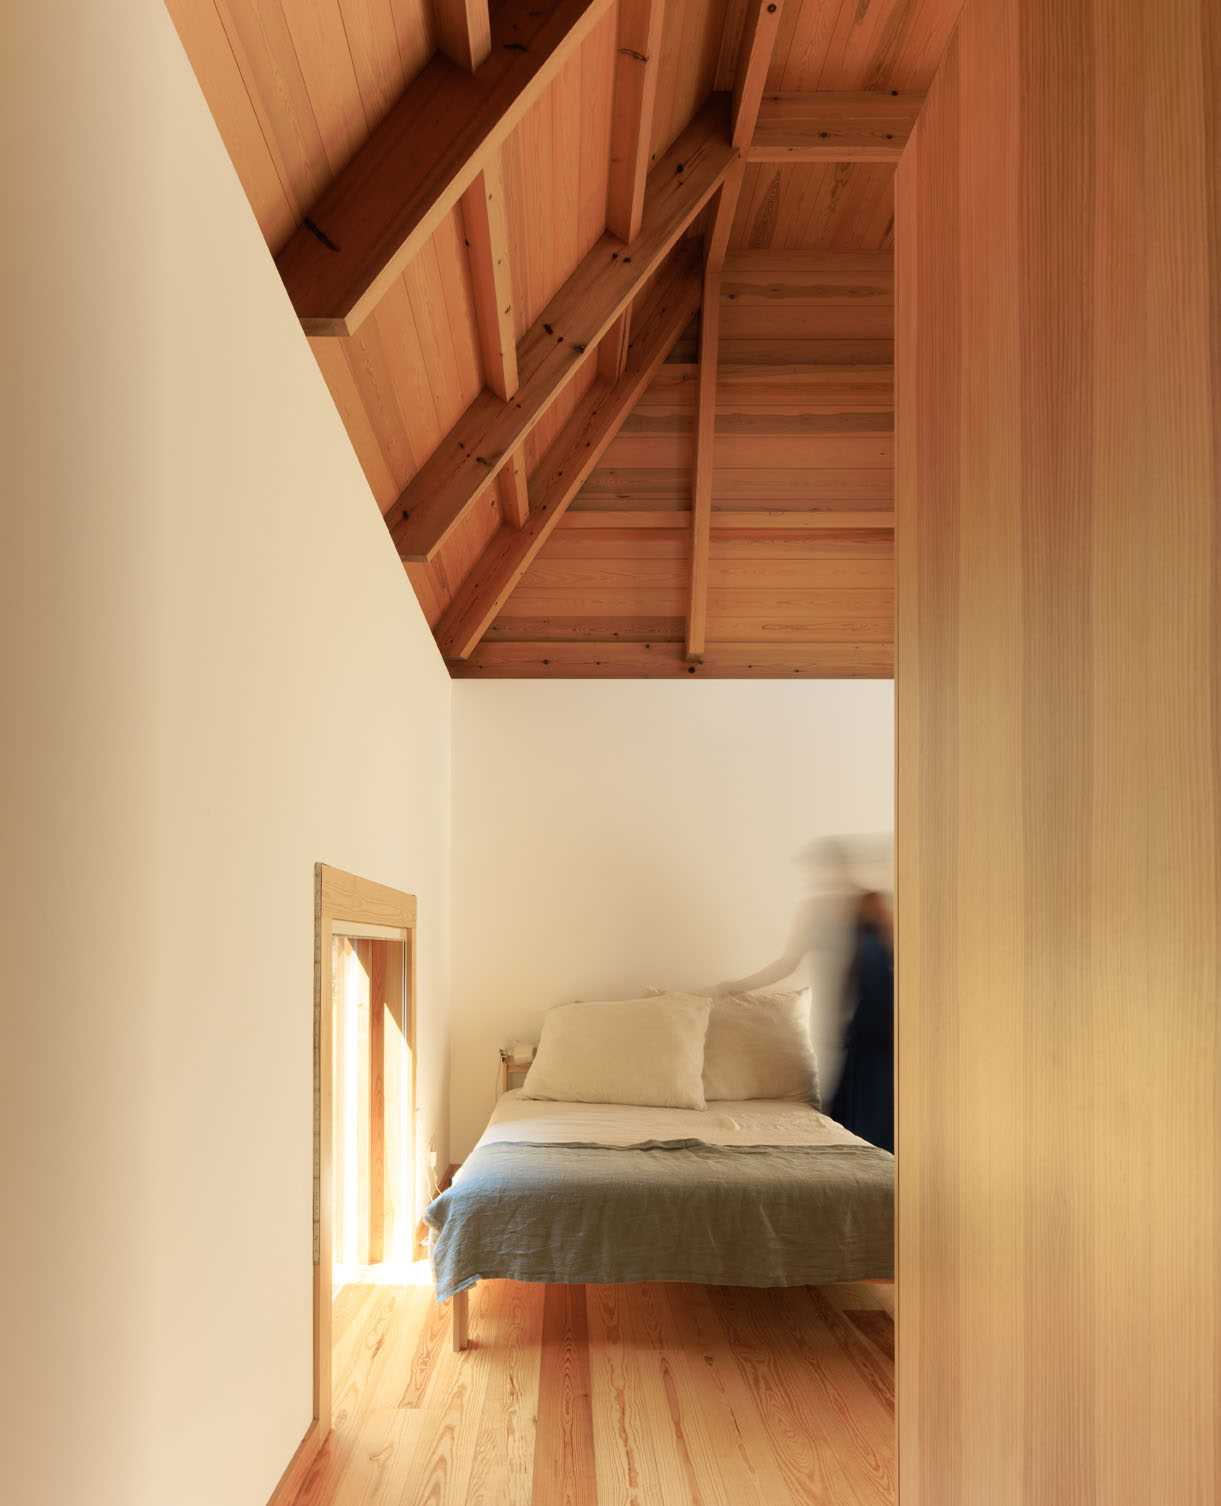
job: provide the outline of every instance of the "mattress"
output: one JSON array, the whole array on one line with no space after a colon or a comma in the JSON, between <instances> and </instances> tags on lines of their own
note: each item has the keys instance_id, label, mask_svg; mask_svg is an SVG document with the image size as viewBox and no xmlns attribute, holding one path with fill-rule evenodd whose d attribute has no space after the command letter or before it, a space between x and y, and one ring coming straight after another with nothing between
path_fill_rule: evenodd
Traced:
<instances>
[{"instance_id":1,"label":"mattress","mask_svg":"<svg viewBox=\"0 0 1221 1506\"><path fill-rule=\"evenodd\" d=\"M427 1208L438 1301L483 1279L595 1284L661 1281L765 1287L813 1284L893 1276L894 1159L804 1104L788 1102L717 1103L702 1111L527 1101L515 1092L502 1097L483 1135L449 1188Z\"/></svg>"}]
</instances>

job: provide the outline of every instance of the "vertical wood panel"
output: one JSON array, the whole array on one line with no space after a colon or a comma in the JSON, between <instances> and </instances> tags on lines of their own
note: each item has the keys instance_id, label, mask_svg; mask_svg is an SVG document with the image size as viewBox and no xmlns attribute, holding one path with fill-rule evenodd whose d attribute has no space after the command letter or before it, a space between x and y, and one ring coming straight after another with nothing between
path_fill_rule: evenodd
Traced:
<instances>
[{"instance_id":1,"label":"vertical wood panel","mask_svg":"<svg viewBox=\"0 0 1221 1506\"><path fill-rule=\"evenodd\" d=\"M355 1218L352 1233L352 1249L355 1262L362 1265L370 1263L372 1118L371 968L373 943L367 939L358 939L350 943L356 966L348 972L353 985L348 996L348 1007L353 1009L348 1040L355 1059L349 1066L346 1087L352 1093L343 1106L355 1150L354 1185Z\"/></svg>"},{"instance_id":2,"label":"vertical wood panel","mask_svg":"<svg viewBox=\"0 0 1221 1506\"><path fill-rule=\"evenodd\" d=\"M726 5L725 0L666 0L661 47L661 58L652 126L650 151L653 161L659 159L679 135L713 87L721 45Z\"/></svg>"},{"instance_id":3,"label":"vertical wood panel","mask_svg":"<svg viewBox=\"0 0 1221 1506\"><path fill-rule=\"evenodd\" d=\"M488 56L491 49L489 10L487 0L433 0L439 48L459 67L471 71L475 71Z\"/></svg>"},{"instance_id":4,"label":"vertical wood panel","mask_svg":"<svg viewBox=\"0 0 1221 1506\"><path fill-rule=\"evenodd\" d=\"M1100 1506L1214 1506L1219 1471L1218 1010L1221 1003L1221 574L1216 103L1220 86L1214 0L971 0L898 175L899 1413L902 1506L1025 1506L1034 1501Z\"/></svg>"},{"instance_id":5,"label":"vertical wood panel","mask_svg":"<svg viewBox=\"0 0 1221 1506\"><path fill-rule=\"evenodd\" d=\"M386 1020L390 954L399 955L399 944L375 940L369 942L369 1183L368 1206L368 1258L370 1265L383 1261L386 1241L387 1045Z\"/></svg>"},{"instance_id":6,"label":"vertical wood panel","mask_svg":"<svg viewBox=\"0 0 1221 1506\"><path fill-rule=\"evenodd\" d=\"M506 402L518 387L516 340L512 306L512 285L508 257L508 234L503 173L498 152L490 152L484 167L462 199L461 204L485 385Z\"/></svg>"},{"instance_id":7,"label":"vertical wood panel","mask_svg":"<svg viewBox=\"0 0 1221 1506\"><path fill-rule=\"evenodd\" d=\"M602 17L504 143L503 159L509 214L509 242L516 332L519 340L604 231L605 221L616 17L612 8Z\"/></svg>"},{"instance_id":8,"label":"vertical wood panel","mask_svg":"<svg viewBox=\"0 0 1221 1506\"><path fill-rule=\"evenodd\" d=\"M383 942L380 947L383 956L380 1017L383 1057L381 1091L384 1117L382 1123L383 1177L382 1192L382 1258L395 1263L411 1260L413 1247L414 1166L412 1136L412 1067L409 1040L409 1002L405 995L405 955L403 942Z\"/></svg>"},{"instance_id":9,"label":"vertical wood panel","mask_svg":"<svg viewBox=\"0 0 1221 1506\"><path fill-rule=\"evenodd\" d=\"M701 306L698 387L696 406L696 445L692 513L692 557L686 645L687 659L698 662L702 660L706 646L708 603L708 581L711 535L713 474L715 459L719 324L721 308L720 277L706 268Z\"/></svg>"}]
</instances>

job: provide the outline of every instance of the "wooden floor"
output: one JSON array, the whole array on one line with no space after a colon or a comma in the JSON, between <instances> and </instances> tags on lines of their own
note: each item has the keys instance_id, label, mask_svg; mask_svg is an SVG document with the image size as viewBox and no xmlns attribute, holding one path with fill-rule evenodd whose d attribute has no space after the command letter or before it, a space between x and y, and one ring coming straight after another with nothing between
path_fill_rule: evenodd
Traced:
<instances>
[{"instance_id":1,"label":"wooden floor","mask_svg":"<svg viewBox=\"0 0 1221 1506\"><path fill-rule=\"evenodd\" d=\"M472 1347L460 1355L450 1349L448 1307L438 1307L428 1286L354 1285L340 1291L335 1304L334 1430L298 1496L297 1506L675 1506L871 1506L896 1500L891 1289L868 1285L765 1291L660 1284L624 1287L546 1287L494 1281L478 1285L471 1297Z\"/></svg>"}]
</instances>

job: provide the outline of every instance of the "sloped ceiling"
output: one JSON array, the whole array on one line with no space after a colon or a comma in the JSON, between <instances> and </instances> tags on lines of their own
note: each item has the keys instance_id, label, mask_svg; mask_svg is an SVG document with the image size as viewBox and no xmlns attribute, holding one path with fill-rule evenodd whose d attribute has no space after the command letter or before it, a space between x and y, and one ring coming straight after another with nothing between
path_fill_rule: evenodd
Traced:
<instances>
[{"instance_id":1,"label":"sloped ceiling","mask_svg":"<svg viewBox=\"0 0 1221 1506\"><path fill-rule=\"evenodd\" d=\"M547 6L429 0L169 0L170 11L423 608L456 675L889 675L893 664L893 165L957 18L961 0L570 0Z\"/></svg>"}]
</instances>

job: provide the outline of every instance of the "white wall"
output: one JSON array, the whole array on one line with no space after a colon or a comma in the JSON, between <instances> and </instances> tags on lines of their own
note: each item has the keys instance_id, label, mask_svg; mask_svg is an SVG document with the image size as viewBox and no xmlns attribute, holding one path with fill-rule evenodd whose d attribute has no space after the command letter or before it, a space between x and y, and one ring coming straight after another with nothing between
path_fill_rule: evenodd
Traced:
<instances>
[{"instance_id":1,"label":"white wall","mask_svg":"<svg viewBox=\"0 0 1221 1506\"><path fill-rule=\"evenodd\" d=\"M3 788L6 929L1 1109L6 1152L4 1314L4 1498L25 1506L263 1506L310 1417L310 1292L312 867L319 858L417 893L420 917L420 1093L424 1131L445 1155L451 687L162 4L49 1L6 16L5 144L6 347L3 580L6 721L14 731Z\"/></svg>"},{"instance_id":2,"label":"white wall","mask_svg":"<svg viewBox=\"0 0 1221 1506\"><path fill-rule=\"evenodd\" d=\"M836 1072L842 896L850 882L889 885L893 812L893 696L890 682L550 682L460 681L454 686L453 1152L464 1156L481 1128L493 1097L496 1047L518 1036L535 1040L543 1010L563 1000L628 996L649 985L699 989L745 979L762 983L804 967L817 987L815 1030L827 1078Z\"/></svg>"}]
</instances>

